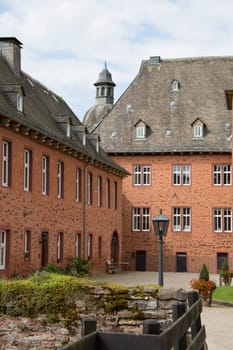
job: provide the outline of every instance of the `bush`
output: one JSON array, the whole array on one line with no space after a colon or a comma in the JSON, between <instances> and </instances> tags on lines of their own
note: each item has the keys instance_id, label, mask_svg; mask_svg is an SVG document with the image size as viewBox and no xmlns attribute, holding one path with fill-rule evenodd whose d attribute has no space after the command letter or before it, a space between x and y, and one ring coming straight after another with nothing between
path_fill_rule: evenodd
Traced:
<instances>
[{"instance_id":1,"label":"bush","mask_svg":"<svg viewBox=\"0 0 233 350\"><path fill-rule=\"evenodd\" d=\"M89 274L91 270L91 266L88 260L78 257L73 257L71 261L71 265L74 269L77 276L83 276Z\"/></svg>"},{"instance_id":2,"label":"bush","mask_svg":"<svg viewBox=\"0 0 233 350\"><path fill-rule=\"evenodd\" d=\"M224 259L222 266L222 268L219 273L220 277L220 285L222 285L222 281L225 285L228 285L228 287L231 283L233 275L233 271L229 270L229 269L228 258Z\"/></svg>"},{"instance_id":3,"label":"bush","mask_svg":"<svg viewBox=\"0 0 233 350\"><path fill-rule=\"evenodd\" d=\"M207 281L209 281L209 274L206 264L203 264L201 269L199 279Z\"/></svg>"},{"instance_id":4,"label":"bush","mask_svg":"<svg viewBox=\"0 0 233 350\"><path fill-rule=\"evenodd\" d=\"M228 259L226 257L223 262L221 271L228 271L229 269Z\"/></svg>"},{"instance_id":5,"label":"bush","mask_svg":"<svg viewBox=\"0 0 233 350\"><path fill-rule=\"evenodd\" d=\"M79 318L76 310L75 303L76 299L84 295L83 285L82 282L75 277L53 274L44 271L35 273L34 275L27 279L9 281L5 281L1 284L0 297L0 312L14 316L18 316L35 317L39 314L45 314L49 321L54 320L54 322L61 320L66 325L74 323Z\"/></svg>"}]
</instances>

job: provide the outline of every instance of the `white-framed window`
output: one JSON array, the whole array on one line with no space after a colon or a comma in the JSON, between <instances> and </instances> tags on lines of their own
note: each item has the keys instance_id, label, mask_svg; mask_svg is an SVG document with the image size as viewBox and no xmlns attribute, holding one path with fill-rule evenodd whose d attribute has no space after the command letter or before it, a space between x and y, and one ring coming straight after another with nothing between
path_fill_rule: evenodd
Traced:
<instances>
[{"instance_id":1,"label":"white-framed window","mask_svg":"<svg viewBox=\"0 0 233 350\"><path fill-rule=\"evenodd\" d=\"M98 207L102 207L102 177L100 176L98 176L97 181L97 203Z\"/></svg>"},{"instance_id":2,"label":"white-framed window","mask_svg":"<svg viewBox=\"0 0 233 350\"><path fill-rule=\"evenodd\" d=\"M66 124L66 136L70 138L71 127L69 119Z\"/></svg>"},{"instance_id":3,"label":"white-framed window","mask_svg":"<svg viewBox=\"0 0 233 350\"><path fill-rule=\"evenodd\" d=\"M6 246L7 232L5 230L1 230L0 233L0 269L5 269L6 265Z\"/></svg>"},{"instance_id":4,"label":"white-framed window","mask_svg":"<svg viewBox=\"0 0 233 350\"><path fill-rule=\"evenodd\" d=\"M142 231L149 231L150 229L150 209L148 208L142 208Z\"/></svg>"},{"instance_id":5,"label":"white-framed window","mask_svg":"<svg viewBox=\"0 0 233 350\"><path fill-rule=\"evenodd\" d=\"M87 201L88 205L91 205L92 204L93 196L93 186L92 173L88 172L87 177Z\"/></svg>"},{"instance_id":6,"label":"white-framed window","mask_svg":"<svg viewBox=\"0 0 233 350\"><path fill-rule=\"evenodd\" d=\"M2 186L7 187L11 186L10 185L10 181L11 165L11 143L7 141L3 141L2 146Z\"/></svg>"},{"instance_id":7,"label":"white-framed window","mask_svg":"<svg viewBox=\"0 0 233 350\"><path fill-rule=\"evenodd\" d=\"M133 177L134 185L137 186L141 185L146 186L152 185L151 184L151 166L147 165L134 165L133 168Z\"/></svg>"},{"instance_id":8,"label":"white-framed window","mask_svg":"<svg viewBox=\"0 0 233 350\"><path fill-rule=\"evenodd\" d=\"M24 152L24 191L31 191L31 161L32 157L31 154L31 150L27 149L25 149Z\"/></svg>"},{"instance_id":9,"label":"white-framed window","mask_svg":"<svg viewBox=\"0 0 233 350\"><path fill-rule=\"evenodd\" d=\"M213 184L216 186L229 186L233 183L231 183L231 178L232 168L230 164L217 164L213 165Z\"/></svg>"},{"instance_id":10,"label":"white-framed window","mask_svg":"<svg viewBox=\"0 0 233 350\"><path fill-rule=\"evenodd\" d=\"M91 232L88 236L87 252L87 255L88 259L92 259L93 255L93 235Z\"/></svg>"},{"instance_id":11,"label":"white-framed window","mask_svg":"<svg viewBox=\"0 0 233 350\"><path fill-rule=\"evenodd\" d=\"M17 110L21 112L23 112L23 98L22 93L18 93L17 96Z\"/></svg>"},{"instance_id":12,"label":"white-framed window","mask_svg":"<svg viewBox=\"0 0 233 350\"><path fill-rule=\"evenodd\" d=\"M173 185L180 185L189 186L191 183L191 166L189 165L173 165Z\"/></svg>"},{"instance_id":13,"label":"white-framed window","mask_svg":"<svg viewBox=\"0 0 233 350\"><path fill-rule=\"evenodd\" d=\"M110 203L111 196L110 185L110 181L108 178L106 181L106 208L110 208L111 204L110 206L111 202Z\"/></svg>"},{"instance_id":14,"label":"white-framed window","mask_svg":"<svg viewBox=\"0 0 233 350\"><path fill-rule=\"evenodd\" d=\"M232 209L230 208L214 208L213 211L213 218L214 232L232 232Z\"/></svg>"},{"instance_id":15,"label":"white-framed window","mask_svg":"<svg viewBox=\"0 0 233 350\"><path fill-rule=\"evenodd\" d=\"M75 237L75 257L81 257L81 233L77 233Z\"/></svg>"},{"instance_id":16,"label":"white-framed window","mask_svg":"<svg viewBox=\"0 0 233 350\"><path fill-rule=\"evenodd\" d=\"M59 198L63 198L64 196L64 163L60 161L58 161L57 166L57 197Z\"/></svg>"},{"instance_id":17,"label":"white-framed window","mask_svg":"<svg viewBox=\"0 0 233 350\"><path fill-rule=\"evenodd\" d=\"M183 228L182 226L183 231L191 231L191 209L189 208L183 208Z\"/></svg>"},{"instance_id":18,"label":"white-framed window","mask_svg":"<svg viewBox=\"0 0 233 350\"><path fill-rule=\"evenodd\" d=\"M136 128L136 138L138 139L145 138L145 125L138 125Z\"/></svg>"},{"instance_id":19,"label":"white-framed window","mask_svg":"<svg viewBox=\"0 0 233 350\"><path fill-rule=\"evenodd\" d=\"M46 156L42 156L42 193L43 195L47 195L48 193L48 185L49 177L48 179L49 173L49 158Z\"/></svg>"},{"instance_id":20,"label":"white-framed window","mask_svg":"<svg viewBox=\"0 0 233 350\"><path fill-rule=\"evenodd\" d=\"M58 232L57 237L57 260L58 262L62 262L63 258L63 232Z\"/></svg>"},{"instance_id":21,"label":"white-framed window","mask_svg":"<svg viewBox=\"0 0 233 350\"><path fill-rule=\"evenodd\" d=\"M203 138L203 125L194 125L193 128L193 137L196 138Z\"/></svg>"},{"instance_id":22,"label":"white-framed window","mask_svg":"<svg viewBox=\"0 0 233 350\"><path fill-rule=\"evenodd\" d=\"M175 207L177 208L173 208L173 231L178 232L182 231L189 232L191 231L191 208L187 207L185 208Z\"/></svg>"},{"instance_id":23,"label":"white-framed window","mask_svg":"<svg viewBox=\"0 0 233 350\"><path fill-rule=\"evenodd\" d=\"M24 253L25 257L30 257L30 252L31 248L30 250L31 240L31 231L29 230L25 230L24 235Z\"/></svg>"},{"instance_id":24,"label":"white-framed window","mask_svg":"<svg viewBox=\"0 0 233 350\"><path fill-rule=\"evenodd\" d=\"M81 201L81 197L82 191L81 193L82 188L81 179L81 170L82 169L78 168L76 170L76 178L75 187L76 197L76 201L79 202Z\"/></svg>"},{"instance_id":25,"label":"white-framed window","mask_svg":"<svg viewBox=\"0 0 233 350\"><path fill-rule=\"evenodd\" d=\"M118 205L118 184L115 180L114 182L114 190L113 201L114 201L113 205L114 209L117 209Z\"/></svg>"},{"instance_id":26,"label":"white-framed window","mask_svg":"<svg viewBox=\"0 0 233 350\"><path fill-rule=\"evenodd\" d=\"M132 220L133 228L132 226L133 231L150 231L150 209L148 208L133 208L133 215Z\"/></svg>"}]
</instances>

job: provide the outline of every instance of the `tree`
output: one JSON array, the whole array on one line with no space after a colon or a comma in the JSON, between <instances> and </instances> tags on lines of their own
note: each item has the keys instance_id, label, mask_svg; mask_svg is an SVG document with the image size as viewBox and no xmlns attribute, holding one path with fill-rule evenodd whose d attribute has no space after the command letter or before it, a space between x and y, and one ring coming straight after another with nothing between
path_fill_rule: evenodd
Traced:
<instances>
[{"instance_id":1,"label":"tree","mask_svg":"<svg viewBox=\"0 0 233 350\"><path fill-rule=\"evenodd\" d=\"M206 264L203 264L201 269L199 278L205 280L205 281L209 281L209 274Z\"/></svg>"}]
</instances>

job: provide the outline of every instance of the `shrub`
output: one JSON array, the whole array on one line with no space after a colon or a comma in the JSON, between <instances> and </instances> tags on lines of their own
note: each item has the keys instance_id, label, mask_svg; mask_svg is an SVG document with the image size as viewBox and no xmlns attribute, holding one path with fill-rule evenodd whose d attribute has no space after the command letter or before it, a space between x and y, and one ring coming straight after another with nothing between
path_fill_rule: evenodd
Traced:
<instances>
[{"instance_id":1,"label":"shrub","mask_svg":"<svg viewBox=\"0 0 233 350\"><path fill-rule=\"evenodd\" d=\"M91 267L89 261L85 259L78 257L73 257L75 258L71 258L71 265L74 269L77 275L79 276L83 276L89 274L91 270Z\"/></svg>"},{"instance_id":2,"label":"shrub","mask_svg":"<svg viewBox=\"0 0 233 350\"><path fill-rule=\"evenodd\" d=\"M225 258L222 265L222 269L220 270L224 271L228 271L229 269L228 259L226 258Z\"/></svg>"},{"instance_id":3,"label":"shrub","mask_svg":"<svg viewBox=\"0 0 233 350\"><path fill-rule=\"evenodd\" d=\"M230 285L232 280L233 275L233 271L229 270L228 258L224 259L222 266L222 268L219 273L220 277L220 285L222 285L222 281L225 285Z\"/></svg>"},{"instance_id":4,"label":"shrub","mask_svg":"<svg viewBox=\"0 0 233 350\"><path fill-rule=\"evenodd\" d=\"M201 269L199 279L202 280L209 281L209 274L206 264L203 264Z\"/></svg>"},{"instance_id":5,"label":"shrub","mask_svg":"<svg viewBox=\"0 0 233 350\"><path fill-rule=\"evenodd\" d=\"M44 271L35 273L34 275L27 279L4 281L1 286L0 297L0 312L8 314L12 316L24 316L35 317L39 314L45 314L49 321L57 322L58 320L62 320L66 325L73 323L78 319L78 315L75 306L76 299L84 295L83 285L76 277L53 274Z\"/></svg>"}]
</instances>

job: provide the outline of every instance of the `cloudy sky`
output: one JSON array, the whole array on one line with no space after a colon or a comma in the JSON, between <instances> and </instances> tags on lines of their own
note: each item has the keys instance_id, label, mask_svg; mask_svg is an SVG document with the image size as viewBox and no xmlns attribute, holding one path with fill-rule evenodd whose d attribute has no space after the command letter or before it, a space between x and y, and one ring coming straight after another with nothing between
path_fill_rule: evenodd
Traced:
<instances>
[{"instance_id":1,"label":"cloudy sky","mask_svg":"<svg viewBox=\"0 0 233 350\"><path fill-rule=\"evenodd\" d=\"M14 36L23 43L22 56L22 69L33 77L64 98L81 120L86 111L95 103L95 88L93 84L96 80L106 61L116 86L115 91L115 101L117 100L137 74L142 60L147 59L151 56L161 56L161 58L171 58L201 56L224 56L233 55L233 0L98 0L0 0L0 36Z\"/></svg>"}]
</instances>

